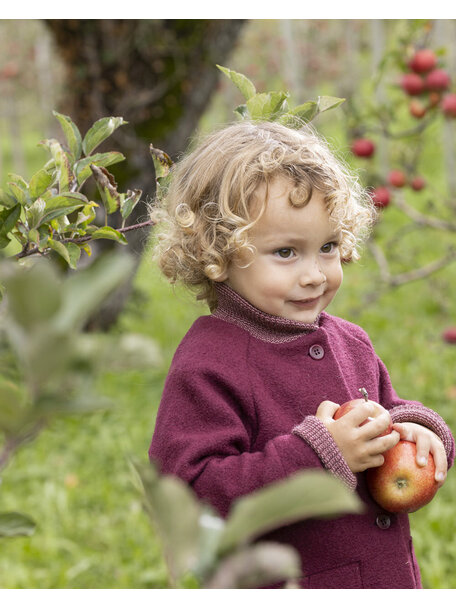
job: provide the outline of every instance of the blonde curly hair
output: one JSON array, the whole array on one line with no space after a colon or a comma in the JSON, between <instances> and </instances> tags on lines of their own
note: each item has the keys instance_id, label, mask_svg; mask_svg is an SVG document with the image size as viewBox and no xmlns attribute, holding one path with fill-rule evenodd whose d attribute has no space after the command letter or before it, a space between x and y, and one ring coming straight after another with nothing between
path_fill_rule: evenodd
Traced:
<instances>
[{"instance_id":1,"label":"blonde curly hair","mask_svg":"<svg viewBox=\"0 0 456 608\"><path fill-rule=\"evenodd\" d=\"M170 186L162 202L156 200L151 209L151 219L162 227L155 235L154 256L163 274L173 283L180 282L197 291L197 300L205 300L212 311L216 307L217 301L214 283L222 278L229 265L242 250L255 251L249 240L249 231L265 209L267 196L258 214L258 205L252 205L255 193L261 184L267 185L275 178L281 176L290 179L289 203L294 206L304 206L309 202L314 188L322 193L330 215L340 231L340 254L344 262L359 259L358 246L367 235L375 219L376 213L370 197L341 160L337 158L320 135L309 125L303 125L298 129L287 127L278 123L241 121L219 129L205 137L192 150L173 166Z\"/></svg>"}]
</instances>

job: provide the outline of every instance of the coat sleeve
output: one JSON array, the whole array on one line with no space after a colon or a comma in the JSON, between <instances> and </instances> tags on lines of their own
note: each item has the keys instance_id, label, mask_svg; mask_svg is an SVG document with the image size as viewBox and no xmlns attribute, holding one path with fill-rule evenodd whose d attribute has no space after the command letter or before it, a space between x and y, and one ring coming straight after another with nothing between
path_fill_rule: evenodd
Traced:
<instances>
[{"instance_id":1,"label":"coat sleeve","mask_svg":"<svg viewBox=\"0 0 456 608\"><path fill-rule=\"evenodd\" d=\"M433 410L416 401L406 401L398 397L393 387L385 364L377 356L380 382L380 401L384 407L389 408L393 423L408 422L413 422L425 426L434 432L441 440L444 446L446 453L449 468L453 465L455 454L455 445L454 438L450 429L441 416Z\"/></svg>"},{"instance_id":2,"label":"coat sleeve","mask_svg":"<svg viewBox=\"0 0 456 608\"><path fill-rule=\"evenodd\" d=\"M253 398L249 398L249 388L238 378L233 378L228 365L226 369L171 368L166 381L156 421L156 425L149 452L150 459L156 463L163 474L175 475L189 483L200 498L209 502L223 515L227 514L233 500L268 484L282 479L304 468L325 468L324 460L312 446L312 436L315 443L320 443L322 452L331 453L331 446L325 448L324 429L308 428L306 436L294 431L272 438L259 450L251 449L254 443L256 418ZM336 468L345 462L337 448L332 457L332 466Z\"/></svg>"}]
</instances>

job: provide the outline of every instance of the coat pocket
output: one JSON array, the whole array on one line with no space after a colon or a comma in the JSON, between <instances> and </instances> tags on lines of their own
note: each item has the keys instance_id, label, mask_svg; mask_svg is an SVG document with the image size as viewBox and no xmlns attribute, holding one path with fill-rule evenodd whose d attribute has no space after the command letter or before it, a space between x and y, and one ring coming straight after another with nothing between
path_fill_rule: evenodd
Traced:
<instances>
[{"instance_id":1,"label":"coat pocket","mask_svg":"<svg viewBox=\"0 0 456 608\"><path fill-rule=\"evenodd\" d=\"M362 589L363 587L361 575L360 562L356 561L347 564L312 574L301 579L300 584L301 588L316 589Z\"/></svg>"}]
</instances>

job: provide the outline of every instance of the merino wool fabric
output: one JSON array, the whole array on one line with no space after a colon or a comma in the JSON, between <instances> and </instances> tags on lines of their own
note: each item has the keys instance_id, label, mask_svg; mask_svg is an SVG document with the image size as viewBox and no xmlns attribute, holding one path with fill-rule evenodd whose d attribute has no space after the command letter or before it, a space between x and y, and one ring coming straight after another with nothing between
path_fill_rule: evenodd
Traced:
<instances>
[{"instance_id":1,"label":"merino wool fabric","mask_svg":"<svg viewBox=\"0 0 456 608\"><path fill-rule=\"evenodd\" d=\"M374 502L368 491L364 473L353 474L326 428L315 416L319 404L325 400L341 403L359 397L358 389L365 386L370 398L389 410L394 422L416 422L433 430L442 439L450 467L454 459L454 439L449 428L437 413L417 402L401 400L393 389L386 367L376 354L367 334L358 326L323 312L315 324L309 325L269 315L256 309L225 285L218 285L218 305L214 313L197 319L176 350L165 384L148 455L164 474L175 475L187 482L201 499L209 503L225 518L237 498L305 469L328 470L358 494L365 507L363 514L351 514L329 519L313 518L283 527L260 538L292 545L300 554L302 566L301 588L421 588L421 579L413 548L407 514L389 514Z\"/></svg>"}]
</instances>

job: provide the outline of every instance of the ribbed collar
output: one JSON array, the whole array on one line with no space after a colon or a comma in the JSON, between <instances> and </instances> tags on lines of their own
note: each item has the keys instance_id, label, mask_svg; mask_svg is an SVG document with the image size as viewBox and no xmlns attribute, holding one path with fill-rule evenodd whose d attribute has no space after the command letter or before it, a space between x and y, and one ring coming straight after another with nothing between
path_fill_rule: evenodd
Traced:
<instances>
[{"instance_id":1,"label":"ribbed collar","mask_svg":"<svg viewBox=\"0 0 456 608\"><path fill-rule=\"evenodd\" d=\"M315 322L310 324L280 317L263 312L252 305L224 283L217 283L215 287L217 292L218 304L212 315L217 318L234 324L246 330L253 336L267 342L280 343L291 341L318 329L321 318L321 313L317 318Z\"/></svg>"}]
</instances>

